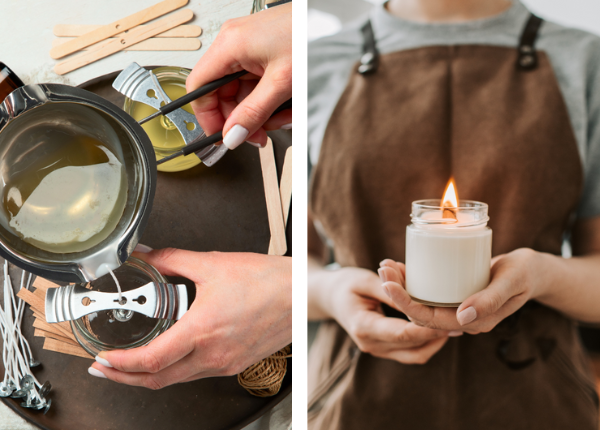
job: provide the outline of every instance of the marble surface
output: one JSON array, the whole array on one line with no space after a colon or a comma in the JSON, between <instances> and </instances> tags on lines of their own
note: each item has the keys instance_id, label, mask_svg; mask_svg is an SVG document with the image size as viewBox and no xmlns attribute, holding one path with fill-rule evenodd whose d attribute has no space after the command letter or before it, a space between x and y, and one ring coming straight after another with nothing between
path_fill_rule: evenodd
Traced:
<instances>
[{"instance_id":1,"label":"marble surface","mask_svg":"<svg viewBox=\"0 0 600 430\"><path fill-rule=\"evenodd\" d=\"M99 1L63 0L59 2L44 0L1 0L0 28L4 37L0 45L0 61L8 65L26 84L51 82L78 85L90 79L118 70L122 69L134 61L143 66L150 65L165 65L192 68L214 40L223 22L229 19L248 15L252 7L252 0L191 0L186 7L194 11L194 19L186 24L197 24L204 30L200 38L203 47L197 51L168 51L164 52L140 51L123 51L62 76L56 75L53 71L54 65L61 60L53 60L49 55L54 36L52 30L55 24L108 24L138 11L156 4L159 0L105 0ZM248 426L246 430L286 430L291 428L291 394L270 413ZM33 430L38 429L18 416L0 401L0 430Z\"/></svg>"}]
</instances>

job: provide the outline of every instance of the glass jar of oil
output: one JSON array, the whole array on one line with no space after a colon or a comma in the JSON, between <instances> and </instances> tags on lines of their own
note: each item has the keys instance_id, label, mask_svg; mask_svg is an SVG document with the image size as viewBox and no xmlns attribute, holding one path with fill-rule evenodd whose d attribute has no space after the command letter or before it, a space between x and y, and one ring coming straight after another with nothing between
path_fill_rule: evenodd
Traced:
<instances>
[{"instance_id":1,"label":"glass jar of oil","mask_svg":"<svg viewBox=\"0 0 600 430\"><path fill-rule=\"evenodd\" d=\"M173 123L166 116L159 116L142 125L152 143L158 160L177 152L185 146L185 141ZM151 71L157 78L163 90L172 101L186 95L186 80L190 73L189 69L174 67L160 67ZM200 159L194 155L179 157L158 166L158 171L169 172L175 172L189 169L201 163ZM126 98L124 106L125 111L138 121L156 112L154 108L142 103ZM193 115L191 105L187 104L182 108Z\"/></svg>"}]
</instances>

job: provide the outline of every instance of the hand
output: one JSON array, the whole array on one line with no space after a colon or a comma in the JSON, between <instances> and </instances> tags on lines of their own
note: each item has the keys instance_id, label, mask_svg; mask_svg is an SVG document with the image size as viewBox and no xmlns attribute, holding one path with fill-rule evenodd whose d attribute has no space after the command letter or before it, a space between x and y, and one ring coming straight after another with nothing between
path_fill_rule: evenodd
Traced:
<instances>
[{"instance_id":1,"label":"hand","mask_svg":"<svg viewBox=\"0 0 600 430\"><path fill-rule=\"evenodd\" d=\"M269 119L275 109L290 98L292 94L292 7L289 3L248 16L228 21L224 23L217 37L208 50L198 62L187 79L187 91L190 92L216 79L245 69L249 74L222 87L218 90L191 103L199 123L208 136L222 130L224 136L223 143L231 150L246 141L258 147L265 146L267 139L266 131L282 128L291 128L292 117L291 110L286 110Z\"/></svg>"},{"instance_id":2,"label":"hand","mask_svg":"<svg viewBox=\"0 0 600 430\"><path fill-rule=\"evenodd\" d=\"M187 313L167 331L145 346L129 350L117 350L100 353L90 372L93 376L105 377L119 383L157 389L176 383L185 382L207 377L234 375L291 343L291 272L291 258L247 253L203 253L171 249L134 254L153 266L164 275L183 276L195 282L197 291L195 299Z\"/></svg>"},{"instance_id":3,"label":"hand","mask_svg":"<svg viewBox=\"0 0 600 430\"><path fill-rule=\"evenodd\" d=\"M389 260L382 261L379 273L384 283L383 287L389 294L398 309L403 312L417 325L434 329L461 331L471 334L476 334L490 331L501 321L516 311L541 291L543 284L543 265L539 263L538 253L530 249L523 248L494 258L492 262L490 284L483 290L467 298L457 309L426 306L412 300L405 289L405 265Z\"/></svg>"},{"instance_id":4,"label":"hand","mask_svg":"<svg viewBox=\"0 0 600 430\"><path fill-rule=\"evenodd\" d=\"M385 317L381 307L381 302L394 306L393 302L382 293L381 282L375 273L367 270L356 268L344 268L331 273L330 294L330 304L331 314L347 332L361 351L372 354L377 357L394 360L406 364L424 364L436 353L441 349L448 339L449 332L420 327L404 319Z\"/></svg>"}]
</instances>

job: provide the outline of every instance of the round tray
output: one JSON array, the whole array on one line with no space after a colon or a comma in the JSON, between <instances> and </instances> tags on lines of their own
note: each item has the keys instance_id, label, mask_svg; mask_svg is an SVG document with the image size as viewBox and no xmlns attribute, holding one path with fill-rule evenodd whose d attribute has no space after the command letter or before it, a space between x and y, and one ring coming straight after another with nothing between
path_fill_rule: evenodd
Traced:
<instances>
[{"instance_id":1,"label":"round tray","mask_svg":"<svg viewBox=\"0 0 600 430\"><path fill-rule=\"evenodd\" d=\"M89 376L87 370L93 360L42 350L43 339L33 336L33 315L27 308L22 328L31 345L34 355L43 365L33 372L41 382L48 380L54 385L50 397L54 403L46 416L33 410L20 407L20 400L2 398L3 402L28 421L44 429L54 430L131 429L173 429L234 430L241 429L271 409L291 392L291 360L288 360L288 371L279 394L269 398L258 398L247 393L238 383L236 377L210 378L183 384L178 384L156 391L122 385ZM270 235L258 149L246 144L227 154L211 168L202 164L186 171L175 173L158 173L157 188L150 219L140 242L155 249L169 247L198 251L251 252L267 254ZM123 107L124 97L111 87L112 83L119 71L86 82L79 86L105 98L119 107ZM283 131L269 132L273 141L278 173L281 174L285 151L291 144L291 133ZM289 256L291 248L291 212L286 232ZM0 363L0 373L5 372Z\"/></svg>"}]
</instances>

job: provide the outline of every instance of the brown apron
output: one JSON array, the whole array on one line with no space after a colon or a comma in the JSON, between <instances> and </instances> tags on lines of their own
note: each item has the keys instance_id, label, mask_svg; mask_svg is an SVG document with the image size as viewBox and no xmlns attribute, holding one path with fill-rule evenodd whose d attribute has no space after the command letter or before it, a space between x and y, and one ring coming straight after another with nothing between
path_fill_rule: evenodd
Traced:
<instances>
[{"instance_id":1,"label":"brown apron","mask_svg":"<svg viewBox=\"0 0 600 430\"><path fill-rule=\"evenodd\" d=\"M311 185L311 212L333 244L337 263L374 270L385 257L404 262L405 228L410 222L411 201L441 197L449 177L454 176L460 198L489 203L494 256L523 247L560 255L563 236L581 194L583 178L581 163L569 115L547 55L533 48L541 19L531 15L517 48L474 45L424 47L379 56L369 22L364 28L364 54L331 116ZM360 352L337 322L322 323L309 358L309 426L310 430L419 429L501 430L598 429L598 398L586 357L579 340L575 323L553 310L532 301L489 333L452 338L426 365L406 365Z\"/></svg>"}]
</instances>

